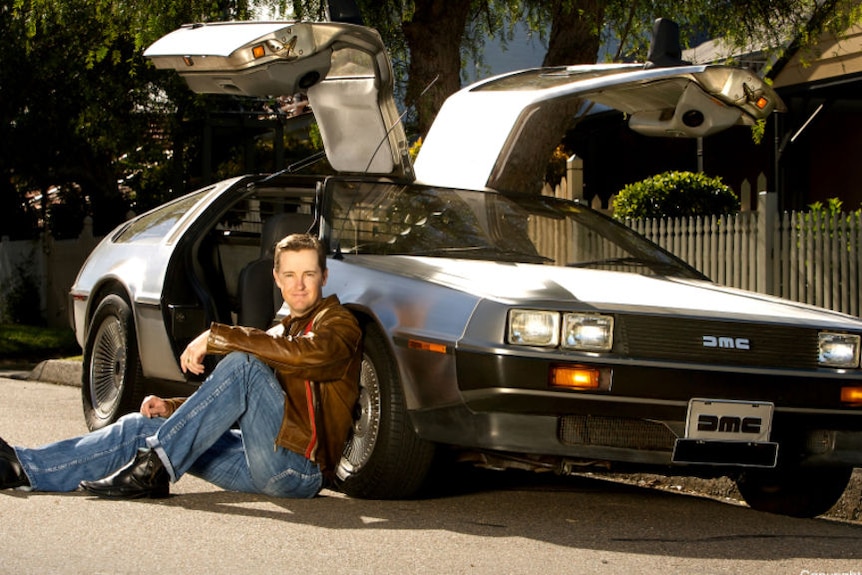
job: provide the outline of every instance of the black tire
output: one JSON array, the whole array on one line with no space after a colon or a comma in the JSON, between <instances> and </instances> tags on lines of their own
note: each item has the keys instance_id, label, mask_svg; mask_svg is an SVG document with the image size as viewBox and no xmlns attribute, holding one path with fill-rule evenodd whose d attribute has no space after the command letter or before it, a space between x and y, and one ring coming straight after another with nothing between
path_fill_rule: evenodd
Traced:
<instances>
[{"instance_id":1,"label":"black tire","mask_svg":"<svg viewBox=\"0 0 862 575\"><path fill-rule=\"evenodd\" d=\"M99 429L114 422L124 414L138 410L143 399L143 378L138 352L134 321L129 304L120 296L112 294L100 301L89 329L83 355L82 396L83 410L87 426L91 430Z\"/></svg>"},{"instance_id":2,"label":"black tire","mask_svg":"<svg viewBox=\"0 0 862 575\"><path fill-rule=\"evenodd\" d=\"M804 518L814 517L825 513L840 499L850 481L852 467L823 467L819 468L785 467L770 470L754 469L743 472L735 481L742 496L751 508L772 513Z\"/></svg>"},{"instance_id":3,"label":"black tire","mask_svg":"<svg viewBox=\"0 0 862 575\"><path fill-rule=\"evenodd\" d=\"M369 499L395 499L412 497L420 489L431 466L435 451L434 444L420 439L412 428L403 398L403 393L396 364L389 351L383 334L377 326L369 324L364 337L364 351L360 381L360 394L354 428L337 470L337 488L350 496Z\"/></svg>"}]
</instances>

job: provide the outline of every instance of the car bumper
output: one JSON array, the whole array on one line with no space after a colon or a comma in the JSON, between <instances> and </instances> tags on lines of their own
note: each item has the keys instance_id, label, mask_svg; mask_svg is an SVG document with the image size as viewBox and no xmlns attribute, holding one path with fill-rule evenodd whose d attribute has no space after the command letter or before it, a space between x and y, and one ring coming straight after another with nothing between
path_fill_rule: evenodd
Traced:
<instances>
[{"instance_id":1,"label":"car bumper","mask_svg":"<svg viewBox=\"0 0 862 575\"><path fill-rule=\"evenodd\" d=\"M410 413L419 436L440 443L491 451L593 461L605 461L664 466L686 466L692 464L673 461L677 436L666 422L647 419L619 417L586 417L582 419L544 415L491 412L472 412L465 404ZM791 452L801 465L836 465L862 467L862 431L827 429L808 429L778 442L778 453ZM742 467L749 464L746 460L731 462L721 460L711 464L729 467ZM699 465L711 465L709 461L701 461Z\"/></svg>"},{"instance_id":2,"label":"car bumper","mask_svg":"<svg viewBox=\"0 0 862 575\"><path fill-rule=\"evenodd\" d=\"M840 404L840 387L859 384L859 376L831 377L825 372L794 373L776 370L727 371L654 365L646 367L626 362L597 366L610 372L611 382L608 389L587 392L559 390L549 385L548 372L557 362L536 358L477 353L458 353L456 362L461 402L410 412L420 437L438 442L496 451L585 459L661 465L692 465L684 452L705 453L703 464L729 466L774 466L776 454L807 464L862 466L862 410ZM742 442L709 442L715 445L695 445L686 440L686 418L690 399L700 397L722 400L769 402L774 405L769 441L747 446Z\"/></svg>"}]
</instances>

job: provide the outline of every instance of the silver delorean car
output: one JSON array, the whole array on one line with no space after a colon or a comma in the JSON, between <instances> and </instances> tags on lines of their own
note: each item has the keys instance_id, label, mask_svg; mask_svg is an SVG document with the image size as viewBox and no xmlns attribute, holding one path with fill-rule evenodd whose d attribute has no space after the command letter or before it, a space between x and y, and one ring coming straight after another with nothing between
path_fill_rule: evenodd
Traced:
<instances>
[{"instance_id":1,"label":"silver delorean car","mask_svg":"<svg viewBox=\"0 0 862 575\"><path fill-rule=\"evenodd\" d=\"M258 96L305 93L335 175L255 174L226 180L178 198L119 226L89 255L71 291L72 323L84 352L83 403L88 426L98 428L137 408L144 395L167 387L188 394L201 382L182 373L177 359L187 343L214 321L266 328L286 312L271 278L273 242L291 232L317 233L330 251L328 293L337 293L364 328L364 357L355 425L338 470L338 488L357 498L403 498L416 494L428 476L436 453L445 450L480 465L571 472L591 466L734 479L751 508L798 516L815 516L828 510L842 495L854 467L862 465L862 322L858 318L719 285L624 226L578 203L539 194L547 160L565 131L594 110L619 110L637 133L661 137L700 137L763 119L783 106L774 91L748 70L721 66L594 65L523 70L480 81L448 98L413 163L394 99L392 67L378 33L363 26L324 22L245 22L189 25L161 38L144 52L157 67L177 71L195 92Z\"/></svg>"}]
</instances>

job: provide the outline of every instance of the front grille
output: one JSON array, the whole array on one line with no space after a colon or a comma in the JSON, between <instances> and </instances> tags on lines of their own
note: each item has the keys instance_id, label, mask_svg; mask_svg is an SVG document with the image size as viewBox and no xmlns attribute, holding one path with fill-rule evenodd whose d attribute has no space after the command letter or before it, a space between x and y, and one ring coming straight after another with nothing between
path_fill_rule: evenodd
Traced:
<instances>
[{"instance_id":1,"label":"front grille","mask_svg":"<svg viewBox=\"0 0 862 575\"><path fill-rule=\"evenodd\" d=\"M655 451L672 451L677 436L662 423L640 419L617 417L582 415L568 415L560 418L558 435L561 442L568 445L589 445Z\"/></svg>"},{"instance_id":2,"label":"front grille","mask_svg":"<svg viewBox=\"0 0 862 575\"><path fill-rule=\"evenodd\" d=\"M817 367L818 351L818 331L814 329L778 325L650 316L619 315L616 319L616 334L615 351L625 355L637 358L705 363L717 365L811 369ZM719 346L711 347L704 346L704 337L712 337L721 342ZM736 343L747 343L749 349L741 349Z\"/></svg>"}]
</instances>

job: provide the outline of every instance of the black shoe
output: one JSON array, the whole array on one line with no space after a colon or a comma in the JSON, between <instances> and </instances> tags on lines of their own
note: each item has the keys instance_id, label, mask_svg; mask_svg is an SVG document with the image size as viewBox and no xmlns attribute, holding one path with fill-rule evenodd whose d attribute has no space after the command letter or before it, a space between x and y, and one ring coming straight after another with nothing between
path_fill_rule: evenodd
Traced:
<instances>
[{"instance_id":1,"label":"black shoe","mask_svg":"<svg viewBox=\"0 0 862 575\"><path fill-rule=\"evenodd\" d=\"M0 489L8 489L20 487L30 487L29 481L24 473L19 460L13 448L7 442L0 438Z\"/></svg>"},{"instance_id":2,"label":"black shoe","mask_svg":"<svg viewBox=\"0 0 862 575\"><path fill-rule=\"evenodd\" d=\"M89 493L105 498L124 499L153 498L164 498L169 496L169 476L161 461L154 450L139 450L138 454L128 465L106 478L96 481L87 481L81 482L80 486Z\"/></svg>"}]
</instances>

